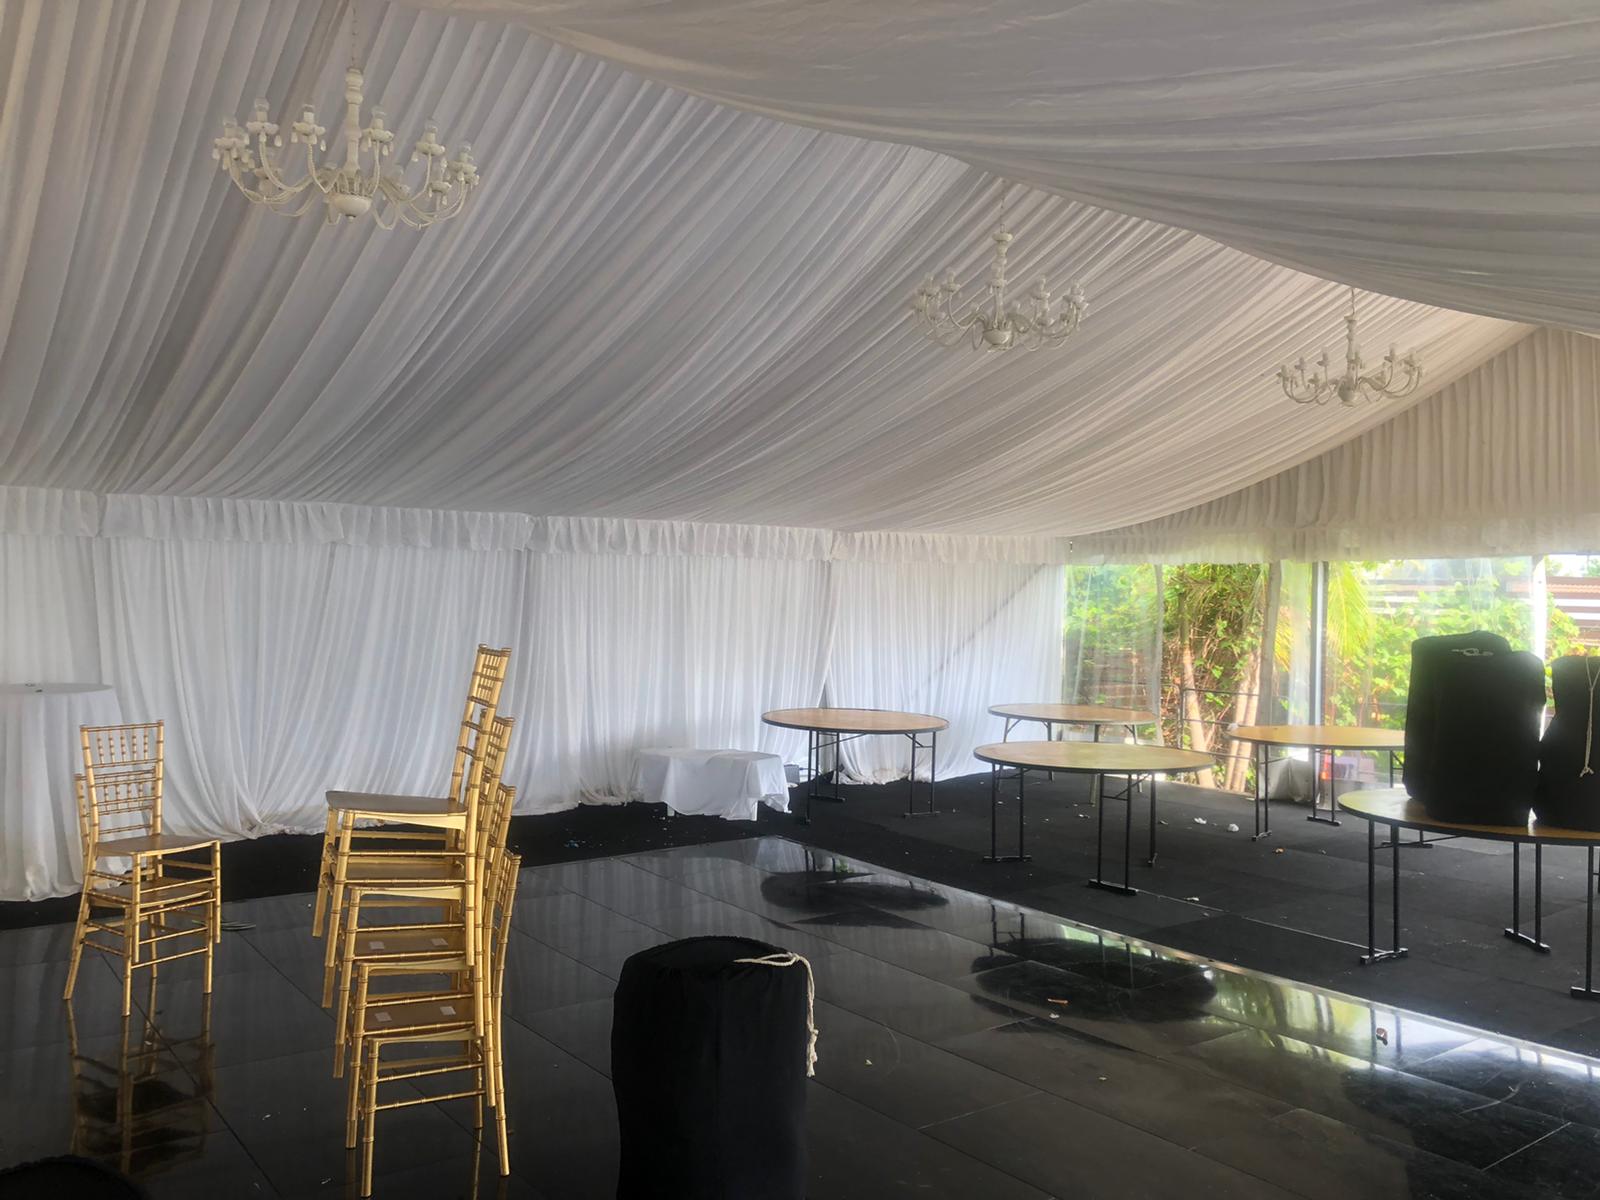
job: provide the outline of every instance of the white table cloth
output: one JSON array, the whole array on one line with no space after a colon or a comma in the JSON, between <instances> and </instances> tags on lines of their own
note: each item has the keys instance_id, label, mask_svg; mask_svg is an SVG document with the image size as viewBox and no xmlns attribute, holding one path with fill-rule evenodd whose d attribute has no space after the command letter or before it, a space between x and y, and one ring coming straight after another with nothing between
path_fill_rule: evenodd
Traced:
<instances>
[{"instance_id":1,"label":"white table cloth","mask_svg":"<svg viewBox=\"0 0 1600 1200\"><path fill-rule=\"evenodd\" d=\"M81 851L73 778L81 764L79 725L119 724L123 718L114 688L100 683L0 683L0 841L0 900L34 900L73 893L79 888Z\"/></svg>"},{"instance_id":2,"label":"white table cloth","mask_svg":"<svg viewBox=\"0 0 1600 1200\"><path fill-rule=\"evenodd\" d=\"M728 819L755 820L761 802L780 811L788 811L788 783L782 759L776 754L735 750L712 750L685 748L641 749L635 759L632 790L648 802L666 804L671 811L683 814L714 815Z\"/></svg>"}]
</instances>

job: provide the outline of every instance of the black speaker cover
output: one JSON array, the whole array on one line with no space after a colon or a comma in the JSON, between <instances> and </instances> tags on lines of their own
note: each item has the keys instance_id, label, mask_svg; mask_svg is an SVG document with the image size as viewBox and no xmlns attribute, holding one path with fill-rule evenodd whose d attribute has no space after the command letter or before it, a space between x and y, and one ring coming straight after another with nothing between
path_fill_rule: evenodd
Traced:
<instances>
[{"instance_id":1,"label":"black speaker cover","mask_svg":"<svg viewBox=\"0 0 1600 1200\"><path fill-rule=\"evenodd\" d=\"M1441 820L1500 825L1524 825L1532 808L1538 780L1540 723L1546 698L1543 662L1528 652L1453 654L1442 657L1434 674L1438 692L1429 744L1430 762L1427 791L1421 798L1429 815Z\"/></svg>"},{"instance_id":2,"label":"black speaker cover","mask_svg":"<svg viewBox=\"0 0 1600 1200\"><path fill-rule=\"evenodd\" d=\"M1542 824L1593 831L1600 830L1600 742L1595 725L1600 703L1600 657L1569 656L1556 659L1550 666L1554 714L1541 740L1539 781L1533 808Z\"/></svg>"},{"instance_id":3,"label":"black speaker cover","mask_svg":"<svg viewBox=\"0 0 1600 1200\"><path fill-rule=\"evenodd\" d=\"M1434 750L1433 737L1443 693L1439 685L1439 673L1443 665L1463 654L1487 653L1510 654L1510 644L1501 636L1483 630L1464 634L1422 637L1413 641L1405 727L1405 751L1402 775L1403 784L1411 796L1425 801L1431 789L1437 756Z\"/></svg>"},{"instance_id":4,"label":"black speaker cover","mask_svg":"<svg viewBox=\"0 0 1600 1200\"><path fill-rule=\"evenodd\" d=\"M612 1037L612 1074L621 1134L618 1200L805 1200L807 1172L805 1113L808 1055L808 973L804 965L777 967L735 961L785 953L779 948L749 938L701 936L637 952L625 962L615 995Z\"/></svg>"}]
</instances>

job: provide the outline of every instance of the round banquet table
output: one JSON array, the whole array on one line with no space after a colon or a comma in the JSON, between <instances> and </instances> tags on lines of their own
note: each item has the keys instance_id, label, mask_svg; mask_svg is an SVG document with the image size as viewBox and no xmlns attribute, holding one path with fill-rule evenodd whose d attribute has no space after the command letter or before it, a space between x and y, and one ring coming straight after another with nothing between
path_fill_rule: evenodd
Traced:
<instances>
[{"instance_id":1,"label":"round banquet table","mask_svg":"<svg viewBox=\"0 0 1600 1200\"><path fill-rule=\"evenodd\" d=\"M776 727L802 730L808 733L808 757L805 808L797 818L800 824L810 824L812 800L842 803L838 752L841 742L867 736L898 735L908 737L910 750L906 817L936 814L936 753L938 732L949 727L946 719L926 714L873 709L814 707L767 711L762 717L763 723ZM917 754L927 749L930 772L927 809L919 810L915 807ZM816 791L824 749L832 746L831 794Z\"/></svg>"},{"instance_id":2,"label":"round banquet table","mask_svg":"<svg viewBox=\"0 0 1600 1200\"><path fill-rule=\"evenodd\" d=\"M1156 775L1205 769L1216 765L1213 754L1155 745L1042 741L988 744L974 749L974 757L991 764L991 851L985 862L1027 862L1032 857L1025 853L1025 775L1030 770L1084 774L1091 776L1091 796L1097 811L1097 853L1095 877L1089 881L1091 886L1128 895L1138 894L1129 883L1134 782L1140 775L1149 777L1150 807L1149 850L1147 865L1154 865L1156 854ZM1124 870L1121 884L1104 880L1103 868L1104 799L1103 778L1106 774L1127 775L1131 784L1123 798L1127 801L1124 834ZM1005 767L1016 771L1018 810L1017 854L999 855L997 843L997 810L1000 775Z\"/></svg>"},{"instance_id":3,"label":"round banquet table","mask_svg":"<svg viewBox=\"0 0 1600 1200\"><path fill-rule=\"evenodd\" d=\"M1316 802L1316 790L1320 783L1320 773L1317 769L1319 756L1341 750L1389 753L1389 785L1394 785L1394 757L1404 750L1404 731L1369 727L1317 725L1241 725L1231 728L1229 737L1252 744L1256 771L1255 800L1255 831L1251 840L1258 840L1270 834L1270 810L1267 782L1269 756L1272 749L1306 749L1312 752L1313 779L1312 812L1306 820L1338 825L1339 808L1333 780L1330 773L1327 815L1323 815Z\"/></svg>"},{"instance_id":4,"label":"round banquet table","mask_svg":"<svg viewBox=\"0 0 1600 1200\"><path fill-rule=\"evenodd\" d=\"M1053 740L1055 726L1079 725L1092 727L1094 741L1099 742L1102 726L1125 727L1136 742L1138 726L1155 725L1159 719L1156 713L1148 710L1101 705L1087 705L1048 703L1012 703L989 706L988 713L1005 718L1003 741L1008 740L1010 732L1021 722L1036 722L1046 726L1046 740Z\"/></svg>"},{"instance_id":5,"label":"round banquet table","mask_svg":"<svg viewBox=\"0 0 1600 1200\"><path fill-rule=\"evenodd\" d=\"M81 874L77 803L73 779L81 764L80 726L120 724L123 718L114 688L98 683L24 683L0 685L0 819L8 835L0 839L0 900L33 900L76 892Z\"/></svg>"}]
</instances>

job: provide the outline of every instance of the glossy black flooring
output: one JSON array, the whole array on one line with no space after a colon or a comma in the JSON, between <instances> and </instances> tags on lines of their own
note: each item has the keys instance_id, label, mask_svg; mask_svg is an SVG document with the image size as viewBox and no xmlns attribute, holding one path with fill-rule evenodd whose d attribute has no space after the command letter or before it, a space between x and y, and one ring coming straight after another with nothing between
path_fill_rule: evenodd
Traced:
<instances>
[{"instance_id":1,"label":"glossy black flooring","mask_svg":"<svg viewBox=\"0 0 1600 1200\"><path fill-rule=\"evenodd\" d=\"M1583 979L1585 927L1584 850L1553 846L1544 852L1543 937L1552 950L1544 955L1504 937L1512 918L1513 855L1508 844L1461 839L1401 851L1402 939L1411 957L1364 968L1358 961L1366 940L1366 822L1350 817L1337 827L1307 821L1305 807L1274 803L1271 838L1252 843L1251 803L1243 796L1169 782L1159 784L1158 861L1146 867L1147 798L1136 808L1131 878L1139 896L1116 895L1083 886L1094 870L1095 822L1084 781L1030 774L1027 797L1029 864L984 864L989 842L989 782L986 774L940 781L938 818L904 820L905 785L846 787L843 805L816 804L814 825L799 832L780 813L762 817L763 833L802 832L806 841L912 873L1165 945L1582 1053L1600 1056L1600 1004L1573 999L1567 989ZM1106 810L1108 870L1120 877L1123 804L1113 799ZM1378 864L1379 942L1387 945L1390 859L1386 852ZM1521 853L1523 928L1533 930L1533 852ZM1015 802L1008 794L1001 808L1002 851L1015 839Z\"/></svg>"},{"instance_id":2,"label":"glossy black flooring","mask_svg":"<svg viewBox=\"0 0 1600 1200\"><path fill-rule=\"evenodd\" d=\"M465 1103L387 1113L378 1131L378 1197L612 1197L618 1138L608 1073L611 990L627 955L664 939L714 932L745 933L806 953L816 970L820 1059L809 1099L812 1198L927 1197L1588 1196L1600 1189L1600 1063L1179 954L773 837L525 870L510 950L506 1001L512 1178L497 1177L492 1148L477 1156ZM228 904L228 918L254 927L224 936L214 998L205 1006L189 965L172 965L125 1032L118 1014L118 980L104 960L90 959L71 1010L59 1001L69 930L47 925L0 934L5 1022L0 1048L0 1164L78 1148L114 1163L124 1154L155 1198L351 1195L341 1127L341 1087L329 1076L331 1021L317 1003L320 944L309 938L309 896L282 896ZM119 1109L119 1063L132 1072Z\"/></svg>"}]
</instances>

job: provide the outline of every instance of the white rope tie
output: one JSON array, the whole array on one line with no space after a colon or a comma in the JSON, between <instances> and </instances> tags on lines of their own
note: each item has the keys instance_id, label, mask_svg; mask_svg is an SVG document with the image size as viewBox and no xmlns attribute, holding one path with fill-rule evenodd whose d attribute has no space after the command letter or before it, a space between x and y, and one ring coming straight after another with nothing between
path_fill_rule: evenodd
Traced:
<instances>
[{"instance_id":1,"label":"white rope tie","mask_svg":"<svg viewBox=\"0 0 1600 1200\"><path fill-rule=\"evenodd\" d=\"M808 1033L807 1056L807 1077L814 1077L817 1052L818 1031L814 1023L815 1007L815 994L814 977L810 963L804 956L788 951L761 957L736 959L735 963L779 967L804 966L807 980L807 1029Z\"/></svg>"},{"instance_id":2,"label":"white rope tie","mask_svg":"<svg viewBox=\"0 0 1600 1200\"><path fill-rule=\"evenodd\" d=\"M1600 677L1591 666L1591 658L1585 657L1585 669L1589 687L1588 716L1585 737L1585 753L1583 767L1579 774L1579 778L1594 774L1591 764L1593 735L1595 712L1596 686L1600 681Z\"/></svg>"}]
</instances>

